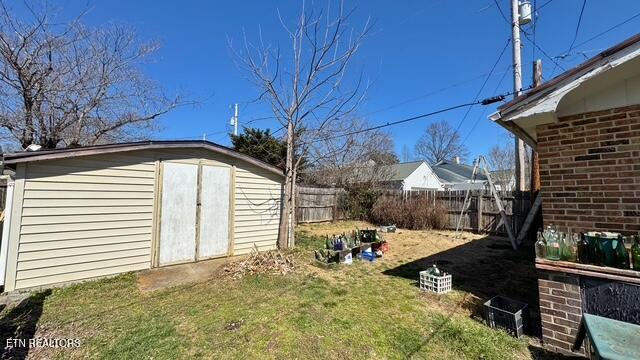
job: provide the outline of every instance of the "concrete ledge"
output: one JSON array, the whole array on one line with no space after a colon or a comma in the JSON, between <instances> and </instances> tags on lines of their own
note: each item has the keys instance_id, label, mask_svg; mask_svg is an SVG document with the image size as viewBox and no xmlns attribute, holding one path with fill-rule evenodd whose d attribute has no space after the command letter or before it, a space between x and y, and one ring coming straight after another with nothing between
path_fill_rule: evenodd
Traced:
<instances>
[{"instance_id":1,"label":"concrete ledge","mask_svg":"<svg viewBox=\"0 0 640 360\"><path fill-rule=\"evenodd\" d=\"M589 265L571 262L561 261L554 261L543 259L536 259L536 269L543 270L560 272L598 278L602 278L617 281L630 282L628 283L640 284L640 271L628 270L603 266Z\"/></svg>"}]
</instances>

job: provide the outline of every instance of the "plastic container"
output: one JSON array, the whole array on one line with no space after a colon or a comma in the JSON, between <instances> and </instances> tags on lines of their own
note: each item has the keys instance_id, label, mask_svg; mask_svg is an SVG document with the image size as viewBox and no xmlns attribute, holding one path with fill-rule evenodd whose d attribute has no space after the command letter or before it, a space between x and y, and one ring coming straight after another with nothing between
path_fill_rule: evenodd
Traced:
<instances>
[{"instance_id":1,"label":"plastic container","mask_svg":"<svg viewBox=\"0 0 640 360\"><path fill-rule=\"evenodd\" d=\"M363 251L361 254L361 258L363 261L367 261L374 262L376 258L376 254L370 251Z\"/></svg>"},{"instance_id":2,"label":"plastic container","mask_svg":"<svg viewBox=\"0 0 640 360\"><path fill-rule=\"evenodd\" d=\"M515 337L523 336L526 323L528 319L528 304L502 296L496 296L484 303L485 313L485 321L489 327L503 329Z\"/></svg>"},{"instance_id":3,"label":"plastic container","mask_svg":"<svg viewBox=\"0 0 640 360\"><path fill-rule=\"evenodd\" d=\"M438 294L443 294L451 291L452 287L452 277L450 274L438 276L431 274L430 270L426 270L419 273L420 278L419 283L421 290Z\"/></svg>"}]
</instances>

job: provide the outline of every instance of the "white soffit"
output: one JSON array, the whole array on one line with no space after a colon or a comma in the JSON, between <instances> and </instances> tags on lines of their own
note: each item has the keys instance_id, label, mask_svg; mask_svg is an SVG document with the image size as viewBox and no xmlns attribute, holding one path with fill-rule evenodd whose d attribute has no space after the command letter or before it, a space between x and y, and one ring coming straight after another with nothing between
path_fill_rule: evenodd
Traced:
<instances>
[{"instance_id":1,"label":"white soffit","mask_svg":"<svg viewBox=\"0 0 640 360\"><path fill-rule=\"evenodd\" d=\"M515 121L520 124L525 120L533 120L534 117L543 123L557 121L555 114L562 99L581 85L587 81L592 79L633 59L640 55L640 43L636 43L608 57L601 60L596 64L590 68L573 76L549 91L534 95L524 104L504 110L501 117L501 121Z\"/></svg>"}]
</instances>

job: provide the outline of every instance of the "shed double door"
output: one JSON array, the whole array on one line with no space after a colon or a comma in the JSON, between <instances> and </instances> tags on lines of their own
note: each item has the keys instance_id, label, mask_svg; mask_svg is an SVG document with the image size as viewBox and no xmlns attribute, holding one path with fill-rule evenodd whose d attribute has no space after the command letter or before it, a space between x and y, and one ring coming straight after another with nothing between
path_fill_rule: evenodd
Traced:
<instances>
[{"instance_id":1,"label":"shed double door","mask_svg":"<svg viewBox=\"0 0 640 360\"><path fill-rule=\"evenodd\" d=\"M199 260L214 257L227 255L229 251L229 227L230 191L230 167L164 162L163 167L160 221L159 254L159 265L165 265Z\"/></svg>"}]
</instances>

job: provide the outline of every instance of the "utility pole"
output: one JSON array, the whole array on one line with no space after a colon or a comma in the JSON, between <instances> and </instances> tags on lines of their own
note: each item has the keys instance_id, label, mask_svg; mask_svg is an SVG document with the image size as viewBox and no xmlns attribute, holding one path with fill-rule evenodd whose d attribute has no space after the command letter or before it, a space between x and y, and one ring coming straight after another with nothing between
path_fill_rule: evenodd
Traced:
<instances>
[{"instance_id":1,"label":"utility pole","mask_svg":"<svg viewBox=\"0 0 640 360\"><path fill-rule=\"evenodd\" d=\"M238 113L238 106L237 102L234 106L234 115L231 119L230 123L234 126L234 129L233 134L237 136L238 134L238 120L239 122Z\"/></svg>"},{"instance_id":2,"label":"utility pole","mask_svg":"<svg viewBox=\"0 0 640 360\"><path fill-rule=\"evenodd\" d=\"M511 0L512 30L513 62L513 69L514 98L518 97L521 93L522 85L521 56L520 26L519 11L519 0ZM525 183L525 171L524 167L525 161L525 151L524 142L516 136L515 139L515 173L516 191L523 191L526 186Z\"/></svg>"}]
</instances>

